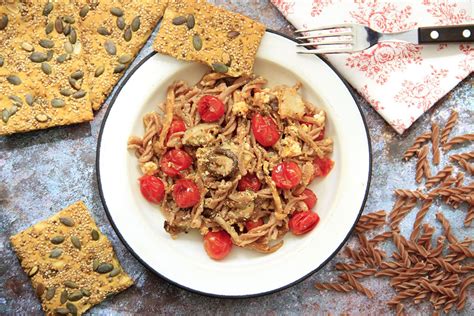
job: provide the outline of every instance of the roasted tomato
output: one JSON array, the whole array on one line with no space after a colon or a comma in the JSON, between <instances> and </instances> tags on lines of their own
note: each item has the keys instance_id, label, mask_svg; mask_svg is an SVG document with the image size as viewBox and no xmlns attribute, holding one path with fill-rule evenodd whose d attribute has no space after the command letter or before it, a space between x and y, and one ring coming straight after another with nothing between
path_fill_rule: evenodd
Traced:
<instances>
[{"instance_id":1,"label":"roasted tomato","mask_svg":"<svg viewBox=\"0 0 474 316\"><path fill-rule=\"evenodd\" d=\"M160 164L160 167L163 172L169 176L173 177L178 175L182 171L190 167L193 161L191 156L183 150L179 149L172 149L164 154Z\"/></svg>"},{"instance_id":2,"label":"roasted tomato","mask_svg":"<svg viewBox=\"0 0 474 316\"><path fill-rule=\"evenodd\" d=\"M186 179L177 180L173 187L172 196L174 200L178 207L183 208L188 208L193 206L197 204L200 200L200 192L198 187L194 181Z\"/></svg>"},{"instance_id":3,"label":"roasted tomato","mask_svg":"<svg viewBox=\"0 0 474 316\"><path fill-rule=\"evenodd\" d=\"M273 167L272 174L272 178L278 188L289 189L293 188L301 181L302 173L297 163L290 161L286 162L282 162Z\"/></svg>"},{"instance_id":4,"label":"roasted tomato","mask_svg":"<svg viewBox=\"0 0 474 316\"><path fill-rule=\"evenodd\" d=\"M313 161L314 173L314 177L325 177L331 170L333 168L334 162L330 159L326 157L322 158L316 157Z\"/></svg>"},{"instance_id":5,"label":"roasted tomato","mask_svg":"<svg viewBox=\"0 0 474 316\"><path fill-rule=\"evenodd\" d=\"M259 220L254 221L250 220L245 223L245 227L247 232L250 231L255 228L263 225L264 223L263 219L261 218L257 219Z\"/></svg>"},{"instance_id":6,"label":"roasted tomato","mask_svg":"<svg viewBox=\"0 0 474 316\"><path fill-rule=\"evenodd\" d=\"M165 192L165 188L162 180L154 176L150 175L143 175L139 180L140 186L140 190L145 199L152 203L159 203L163 200Z\"/></svg>"},{"instance_id":7,"label":"roasted tomato","mask_svg":"<svg viewBox=\"0 0 474 316\"><path fill-rule=\"evenodd\" d=\"M219 120L223 116L225 112L225 108L223 103L221 100L214 96L209 95L205 95L199 100L197 108L202 120L205 122L214 122Z\"/></svg>"},{"instance_id":8,"label":"roasted tomato","mask_svg":"<svg viewBox=\"0 0 474 316\"><path fill-rule=\"evenodd\" d=\"M311 190L307 188L303 191L302 195L306 197L305 198L303 201L307 205L308 209L308 210L312 210L316 204L317 202L317 197L315 193Z\"/></svg>"},{"instance_id":9,"label":"roasted tomato","mask_svg":"<svg viewBox=\"0 0 474 316\"><path fill-rule=\"evenodd\" d=\"M257 112L252 118L251 122L251 126L252 132L257 142L261 145L265 147L269 147L274 145L278 141L280 137L280 133L276 124L273 119L269 116L263 116Z\"/></svg>"},{"instance_id":10,"label":"roasted tomato","mask_svg":"<svg viewBox=\"0 0 474 316\"><path fill-rule=\"evenodd\" d=\"M292 216L289 221L289 228L291 232L295 235L301 235L307 233L313 229L318 223L320 219L316 213L309 211L302 212L295 212Z\"/></svg>"},{"instance_id":11,"label":"roasted tomato","mask_svg":"<svg viewBox=\"0 0 474 316\"><path fill-rule=\"evenodd\" d=\"M167 143L169 139L173 134L178 132L182 132L186 131L186 126L184 122L184 121L179 118L174 118L170 126L166 139L166 143Z\"/></svg>"},{"instance_id":12,"label":"roasted tomato","mask_svg":"<svg viewBox=\"0 0 474 316\"><path fill-rule=\"evenodd\" d=\"M248 173L240 179L238 185L238 190L240 191L251 190L255 192L260 191L261 183L255 174L252 174Z\"/></svg>"},{"instance_id":13,"label":"roasted tomato","mask_svg":"<svg viewBox=\"0 0 474 316\"><path fill-rule=\"evenodd\" d=\"M211 231L206 234L204 238L204 248L209 257L216 260L220 260L227 256L230 252L233 245L232 240L229 234L222 230L221 231L213 232Z\"/></svg>"}]
</instances>

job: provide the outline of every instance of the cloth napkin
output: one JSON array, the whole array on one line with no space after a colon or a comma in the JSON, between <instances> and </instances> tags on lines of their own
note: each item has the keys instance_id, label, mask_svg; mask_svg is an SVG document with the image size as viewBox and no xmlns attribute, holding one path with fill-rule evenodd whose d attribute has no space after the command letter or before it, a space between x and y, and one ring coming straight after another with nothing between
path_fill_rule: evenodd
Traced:
<instances>
[{"instance_id":1,"label":"cloth napkin","mask_svg":"<svg viewBox=\"0 0 474 316\"><path fill-rule=\"evenodd\" d=\"M474 44L452 44L418 45L396 42L384 42L362 52L347 54L326 55L327 59L340 73L398 133L402 134L414 121L474 70ZM473 13L474 3L468 0L460 1L420 0L400 1L357 0L270 0L297 29L348 22L363 24L381 32L398 32L422 26L468 24L473 22Z\"/></svg>"}]
</instances>

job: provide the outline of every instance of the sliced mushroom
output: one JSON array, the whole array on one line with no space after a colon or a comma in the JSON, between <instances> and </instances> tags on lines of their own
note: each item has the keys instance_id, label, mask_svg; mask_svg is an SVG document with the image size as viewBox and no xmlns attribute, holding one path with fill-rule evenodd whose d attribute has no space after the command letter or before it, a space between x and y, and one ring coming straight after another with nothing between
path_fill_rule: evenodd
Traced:
<instances>
[{"instance_id":1,"label":"sliced mushroom","mask_svg":"<svg viewBox=\"0 0 474 316\"><path fill-rule=\"evenodd\" d=\"M216 124L202 123L204 124L199 124L191 128L187 129L183 136L182 141L183 145L196 146L200 146L207 145L216 139L216 135L219 131L219 126Z\"/></svg>"},{"instance_id":2,"label":"sliced mushroom","mask_svg":"<svg viewBox=\"0 0 474 316\"><path fill-rule=\"evenodd\" d=\"M207 169L214 177L219 178L223 178L228 177L233 175L237 169L238 165L238 159L236 155L232 151L220 148L218 148L209 154L207 158L208 162Z\"/></svg>"}]
</instances>

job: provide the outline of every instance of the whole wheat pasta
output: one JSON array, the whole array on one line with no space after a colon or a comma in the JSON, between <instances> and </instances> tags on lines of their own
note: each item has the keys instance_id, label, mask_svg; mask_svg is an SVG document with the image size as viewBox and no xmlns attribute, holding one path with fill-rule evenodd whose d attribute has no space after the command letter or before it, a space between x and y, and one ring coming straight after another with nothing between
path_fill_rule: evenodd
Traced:
<instances>
[{"instance_id":1,"label":"whole wheat pasta","mask_svg":"<svg viewBox=\"0 0 474 316\"><path fill-rule=\"evenodd\" d=\"M416 154L423 144L431 139L431 133L429 132L427 132L421 135L416 138L414 144L409 148L407 150L404 155L403 159L406 160L410 159L412 157Z\"/></svg>"},{"instance_id":2,"label":"whole wheat pasta","mask_svg":"<svg viewBox=\"0 0 474 316\"><path fill-rule=\"evenodd\" d=\"M366 231L371 230L376 227L383 225L385 222L386 212L382 210L380 211L379 211L361 216L355 228L357 232L362 232Z\"/></svg>"},{"instance_id":3,"label":"whole wheat pasta","mask_svg":"<svg viewBox=\"0 0 474 316\"><path fill-rule=\"evenodd\" d=\"M408 249L414 252L424 258L428 257L429 256L429 252L423 246L416 243L411 240L407 240L407 245Z\"/></svg>"},{"instance_id":4,"label":"whole wheat pasta","mask_svg":"<svg viewBox=\"0 0 474 316\"><path fill-rule=\"evenodd\" d=\"M388 231L373 237L369 242L370 243L374 245L378 243L386 240L390 238L392 238L392 232L390 231Z\"/></svg>"},{"instance_id":5,"label":"whole wheat pasta","mask_svg":"<svg viewBox=\"0 0 474 316\"><path fill-rule=\"evenodd\" d=\"M316 289L323 290L330 290L340 292L349 292L355 289L351 285L347 284L335 283L317 283L314 285Z\"/></svg>"},{"instance_id":6,"label":"whole wheat pasta","mask_svg":"<svg viewBox=\"0 0 474 316\"><path fill-rule=\"evenodd\" d=\"M469 160L474 159L474 151L470 151L472 152L467 152L458 154L454 154L449 157L451 161L458 161L463 159L464 160Z\"/></svg>"},{"instance_id":7,"label":"whole wheat pasta","mask_svg":"<svg viewBox=\"0 0 474 316\"><path fill-rule=\"evenodd\" d=\"M436 123L432 123L432 128L431 137L432 147L433 163L434 165L438 165L440 161L439 141L439 137L440 129L438 124Z\"/></svg>"},{"instance_id":8,"label":"whole wheat pasta","mask_svg":"<svg viewBox=\"0 0 474 316\"><path fill-rule=\"evenodd\" d=\"M453 167L451 166L447 166L441 170L435 175L428 179L425 184L426 189L429 189L435 185L439 183L449 176L452 172L453 171Z\"/></svg>"},{"instance_id":9,"label":"whole wheat pasta","mask_svg":"<svg viewBox=\"0 0 474 316\"><path fill-rule=\"evenodd\" d=\"M452 176L448 176L447 178L440 183L439 188L444 188L449 187L455 183L456 182L456 178Z\"/></svg>"},{"instance_id":10,"label":"whole wheat pasta","mask_svg":"<svg viewBox=\"0 0 474 316\"><path fill-rule=\"evenodd\" d=\"M446 123L441 132L441 144L445 144L447 141L450 133L454 127L457 121L458 117L458 113L454 110L453 110L450 115Z\"/></svg>"},{"instance_id":11,"label":"whole wheat pasta","mask_svg":"<svg viewBox=\"0 0 474 316\"><path fill-rule=\"evenodd\" d=\"M466 271L461 269L460 265L458 264L452 264L448 262L442 258L438 257L439 255L438 256L431 258L428 259L429 262L436 264L446 271L454 273L465 273Z\"/></svg>"},{"instance_id":12,"label":"whole wheat pasta","mask_svg":"<svg viewBox=\"0 0 474 316\"><path fill-rule=\"evenodd\" d=\"M370 290L366 288L353 276L349 273L345 273L346 276L348 280L348 283L357 291L365 295L370 298L373 298L374 294Z\"/></svg>"},{"instance_id":13,"label":"whole wheat pasta","mask_svg":"<svg viewBox=\"0 0 474 316\"><path fill-rule=\"evenodd\" d=\"M431 283L425 279L422 279L420 283L421 287L431 291L432 292L439 293L445 295L449 297L455 297L456 295L452 289L450 288L439 286L435 284Z\"/></svg>"},{"instance_id":14,"label":"whole wheat pasta","mask_svg":"<svg viewBox=\"0 0 474 316\"><path fill-rule=\"evenodd\" d=\"M359 262L361 263L337 263L335 266L336 270L346 270L344 271L356 270L364 267L365 265L366 264Z\"/></svg>"},{"instance_id":15,"label":"whole wheat pasta","mask_svg":"<svg viewBox=\"0 0 474 316\"><path fill-rule=\"evenodd\" d=\"M424 246L427 250L431 249L431 239L433 234L435 230L431 225L427 224L423 224L423 230L422 234L418 239L417 243Z\"/></svg>"},{"instance_id":16,"label":"whole wheat pasta","mask_svg":"<svg viewBox=\"0 0 474 316\"><path fill-rule=\"evenodd\" d=\"M453 188L440 188L433 190L432 191L428 193L428 197L444 196L448 197L454 195L464 194L468 194L474 191L474 183L473 183L468 184L470 185Z\"/></svg>"},{"instance_id":17,"label":"whole wheat pasta","mask_svg":"<svg viewBox=\"0 0 474 316\"><path fill-rule=\"evenodd\" d=\"M458 164L471 175L473 175L474 173L474 164L469 163L468 161L464 159L460 159L459 161L458 159Z\"/></svg>"},{"instance_id":18,"label":"whole wheat pasta","mask_svg":"<svg viewBox=\"0 0 474 316\"><path fill-rule=\"evenodd\" d=\"M415 178L417 183L421 183L421 181L424 175L426 175L427 165L427 161L428 147L429 146L425 145L417 152L418 159L416 163L416 176Z\"/></svg>"},{"instance_id":19,"label":"whole wheat pasta","mask_svg":"<svg viewBox=\"0 0 474 316\"><path fill-rule=\"evenodd\" d=\"M457 310L459 311L463 309L466 303L467 299L467 290L470 285L474 283L474 275L472 275L462 281L460 288L458 300L456 307Z\"/></svg>"},{"instance_id":20,"label":"whole wheat pasta","mask_svg":"<svg viewBox=\"0 0 474 316\"><path fill-rule=\"evenodd\" d=\"M391 221L390 226L393 232L394 231L398 231L398 226L399 224L408 213L416 206L417 202L418 201L414 198L409 198L406 203L400 209L398 213Z\"/></svg>"},{"instance_id":21,"label":"whole wheat pasta","mask_svg":"<svg viewBox=\"0 0 474 316\"><path fill-rule=\"evenodd\" d=\"M449 313L449 312L454 306L458 299L457 297L453 297L446 301L445 306L443 308L444 313Z\"/></svg>"},{"instance_id":22,"label":"whole wheat pasta","mask_svg":"<svg viewBox=\"0 0 474 316\"><path fill-rule=\"evenodd\" d=\"M423 199L423 200L428 198L428 195L425 194L420 191L416 190L398 189L397 188L394 192L397 196L405 198L412 198L419 199Z\"/></svg>"},{"instance_id":23,"label":"whole wheat pasta","mask_svg":"<svg viewBox=\"0 0 474 316\"><path fill-rule=\"evenodd\" d=\"M441 255L446 237L444 236L439 236L437 239L437 244L434 248L430 250L429 257L437 257Z\"/></svg>"},{"instance_id":24,"label":"whole wheat pasta","mask_svg":"<svg viewBox=\"0 0 474 316\"><path fill-rule=\"evenodd\" d=\"M389 217L390 221L398 215L398 213L403 205L406 203L407 199L403 197L398 197L395 202L389 215Z\"/></svg>"},{"instance_id":25,"label":"whole wheat pasta","mask_svg":"<svg viewBox=\"0 0 474 316\"><path fill-rule=\"evenodd\" d=\"M399 302L396 306L396 316L401 316L405 315L404 309L404 305L400 303Z\"/></svg>"},{"instance_id":26,"label":"whole wheat pasta","mask_svg":"<svg viewBox=\"0 0 474 316\"><path fill-rule=\"evenodd\" d=\"M464 143L465 142L474 141L474 134L463 134L465 135L461 135L454 137L445 143L442 148L443 148L444 151L449 151L452 146Z\"/></svg>"},{"instance_id":27,"label":"whole wheat pasta","mask_svg":"<svg viewBox=\"0 0 474 316\"><path fill-rule=\"evenodd\" d=\"M374 275L377 271L376 269L372 268L367 268L359 271L351 272L351 275L355 278L361 278ZM343 273L339 275L340 278L346 281L348 280L348 279L345 273Z\"/></svg>"},{"instance_id":28,"label":"whole wheat pasta","mask_svg":"<svg viewBox=\"0 0 474 316\"><path fill-rule=\"evenodd\" d=\"M444 233L450 243L454 243L452 244L458 243L458 241L452 233L451 228L451 226L449 222L440 211L436 215L437 220L441 223L444 230Z\"/></svg>"},{"instance_id":29,"label":"whole wheat pasta","mask_svg":"<svg viewBox=\"0 0 474 316\"><path fill-rule=\"evenodd\" d=\"M469 258L473 258L474 256L474 251L472 251L461 243L451 243L448 247L450 250L456 253L461 253L465 255L465 256Z\"/></svg>"},{"instance_id":30,"label":"whole wheat pasta","mask_svg":"<svg viewBox=\"0 0 474 316\"><path fill-rule=\"evenodd\" d=\"M469 227L474 219L474 206L472 205L471 205L468 210L466 214L466 216L464 220L464 225L465 227Z\"/></svg>"},{"instance_id":31,"label":"whole wheat pasta","mask_svg":"<svg viewBox=\"0 0 474 316\"><path fill-rule=\"evenodd\" d=\"M422 205L419 211L417 212L415 221L413 225L412 234L411 232L410 238L411 240L415 240L419 233L421 228L422 221L426 214L429 210L433 202L432 200L425 200Z\"/></svg>"},{"instance_id":32,"label":"whole wheat pasta","mask_svg":"<svg viewBox=\"0 0 474 316\"><path fill-rule=\"evenodd\" d=\"M401 261L405 267L410 267L411 265L411 261L410 261L408 253L405 248L401 240L402 237L396 232L393 232L393 233L392 237L395 244L402 259Z\"/></svg>"}]
</instances>

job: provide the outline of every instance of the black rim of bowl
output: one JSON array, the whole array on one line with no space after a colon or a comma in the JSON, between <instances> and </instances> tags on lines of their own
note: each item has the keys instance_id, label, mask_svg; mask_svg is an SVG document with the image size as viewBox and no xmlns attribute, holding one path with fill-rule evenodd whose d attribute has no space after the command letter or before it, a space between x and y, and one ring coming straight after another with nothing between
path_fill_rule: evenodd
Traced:
<instances>
[{"instance_id":1,"label":"black rim of bowl","mask_svg":"<svg viewBox=\"0 0 474 316\"><path fill-rule=\"evenodd\" d=\"M96 171L99 193L106 215L118 237L130 253L145 267L156 275L170 283L178 287L194 293L206 296L220 298L249 298L262 296L278 292L293 286L301 282L323 268L341 249L345 245L361 215L365 206L370 188L372 171L372 154L371 141L367 123L361 109L360 105L356 102L355 97L348 84L331 64L328 63L325 59L321 58L339 78L344 84L351 95L358 109L365 128L368 143L369 155L369 169L366 189L363 201L356 219L351 228L344 239L334 252L323 262L312 271L298 279L284 286L272 290L259 293L242 295L221 295L212 293L208 293L193 289L178 283L164 276L149 265L139 256L127 242L115 224L107 206L103 193L100 174L100 150L103 131L109 114L114 104L116 99L123 87L138 68L150 58L156 54L156 52L152 52L142 59L129 73L119 85L111 100L102 122L98 137L96 161ZM293 38L277 31L267 29L267 32L281 36L296 43L300 43Z\"/></svg>"}]
</instances>

